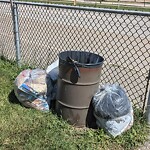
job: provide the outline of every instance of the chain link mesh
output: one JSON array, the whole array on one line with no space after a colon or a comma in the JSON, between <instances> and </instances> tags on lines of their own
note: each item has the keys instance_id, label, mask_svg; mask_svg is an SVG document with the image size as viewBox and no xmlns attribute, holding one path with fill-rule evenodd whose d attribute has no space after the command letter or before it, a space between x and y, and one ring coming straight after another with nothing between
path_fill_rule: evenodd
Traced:
<instances>
[{"instance_id":1,"label":"chain link mesh","mask_svg":"<svg viewBox=\"0 0 150 150\"><path fill-rule=\"evenodd\" d=\"M113 83L118 82L121 86L125 88L131 101L136 106L142 109L144 101L147 83L147 79L149 69L150 55L150 16L146 15L122 13L123 14L99 11L91 11L78 9L55 7L48 5L34 5L30 4L26 5L21 3L17 4L18 8L19 24L21 47L21 58L22 62L39 67L45 68L55 60L58 59L58 55L61 51L72 50L78 50L94 52L105 58L100 84ZM7 13L4 15L0 14L0 17L4 18L7 14L9 19L10 17ZM7 26L4 33L8 36L8 28ZM4 8L8 5L2 3L0 6ZM9 20L10 27L13 24L11 24Z\"/></svg>"},{"instance_id":2,"label":"chain link mesh","mask_svg":"<svg viewBox=\"0 0 150 150\"><path fill-rule=\"evenodd\" d=\"M14 42L13 25L12 16L11 12L10 3L0 3L0 56L2 56L10 60L13 60L13 62L16 58L15 47Z\"/></svg>"}]
</instances>

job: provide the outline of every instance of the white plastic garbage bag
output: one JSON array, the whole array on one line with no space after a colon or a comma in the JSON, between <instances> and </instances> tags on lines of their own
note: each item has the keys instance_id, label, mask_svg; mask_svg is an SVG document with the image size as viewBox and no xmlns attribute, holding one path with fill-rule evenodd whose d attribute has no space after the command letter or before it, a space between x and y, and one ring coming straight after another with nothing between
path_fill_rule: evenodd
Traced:
<instances>
[{"instance_id":1,"label":"white plastic garbage bag","mask_svg":"<svg viewBox=\"0 0 150 150\"><path fill-rule=\"evenodd\" d=\"M96 123L98 126L99 127L104 129L109 133L115 137L130 128L133 124L133 111L131 103L128 98L124 90L118 84L114 84L110 85L108 84L103 86L102 86L94 96L93 99L94 115L96 119Z\"/></svg>"},{"instance_id":2,"label":"white plastic garbage bag","mask_svg":"<svg viewBox=\"0 0 150 150\"><path fill-rule=\"evenodd\" d=\"M57 59L57 60L52 63L52 64L47 67L46 72L47 74L51 72L53 69L58 68L59 64L59 59Z\"/></svg>"}]
</instances>

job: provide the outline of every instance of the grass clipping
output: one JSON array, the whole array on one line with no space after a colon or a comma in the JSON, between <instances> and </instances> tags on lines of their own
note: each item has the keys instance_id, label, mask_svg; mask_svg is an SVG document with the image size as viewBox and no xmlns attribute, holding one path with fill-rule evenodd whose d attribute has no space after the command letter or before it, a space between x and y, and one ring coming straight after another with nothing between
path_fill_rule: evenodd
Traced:
<instances>
[{"instance_id":1,"label":"grass clipping","mask_svg":"<svg viewBox=\"0 0 150 150\"><path fill-rule=\"evenodd\" d=\"M102 130L96 130L84 128L85 129L77 129L68 124L63 120L50 112L51 113L43 113L39 111L32 109L27 109L21 106L15 97L13 91L13 85L14 80L20 71L26 67L18 69L15 64L8 62L5 60L0 59L0 117L1 115L0 124L0 129L1 133L0 140L0 149L16 149L14 150L27 149L48 150L59 149L64 150L87 149L113 149L111 150L118 149L134 149L138 146L143 143L147 140L148 130L145 120L140 110L134 109L134 119L135 119L133 127L128 131L124 133L116 138L114 138L108 135Z\"/></svg>"}]
</instances>

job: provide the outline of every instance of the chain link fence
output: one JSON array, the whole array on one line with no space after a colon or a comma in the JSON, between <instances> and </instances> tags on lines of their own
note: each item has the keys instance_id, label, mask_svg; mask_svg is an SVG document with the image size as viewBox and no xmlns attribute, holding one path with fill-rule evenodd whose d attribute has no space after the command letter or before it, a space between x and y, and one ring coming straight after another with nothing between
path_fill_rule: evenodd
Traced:
<instances>
[{"instance_id":1,"label":"chain link fence","mask_svg":"<svg viewBox=\"0 0 150 150\"><path fill-rule=\"evenodd\" d=\"M105 61L102 74L100 81L100 84L113 83L117 82L128 91L127 92L130 99L136 107L144 108L146 98L149 84L149 78L150 46L150 13L127 11L122 11L105 9L89 8L60 5L52 5L35 3L21 2L14 2L17 6L19 29L21 53L21 62L38 67L45 68L55 60L58 59L58 55L61 51L72 50L78 50L94 52L104 57ZM11 17L11 11L9 3L0 3L0 21L2 28L0 34L0 46L1 54L10 59L14 59L15 57L13 39L13 29Z\"/></svg>"},{"instance_id":2,"label":"chain link fence","mask_svg":"<svg viewBox=\"0 0 150 150\"><path fill-rule=\"evenodd\" d=\"M6 3L3 2L2 4L0 1L0 56L4 56L6 58L11 60L15 60L16 56L16 54L14 42L13 23L12 18L12 13L10 7L10 3L6 2Z\"/></svg>"}]
</instances>

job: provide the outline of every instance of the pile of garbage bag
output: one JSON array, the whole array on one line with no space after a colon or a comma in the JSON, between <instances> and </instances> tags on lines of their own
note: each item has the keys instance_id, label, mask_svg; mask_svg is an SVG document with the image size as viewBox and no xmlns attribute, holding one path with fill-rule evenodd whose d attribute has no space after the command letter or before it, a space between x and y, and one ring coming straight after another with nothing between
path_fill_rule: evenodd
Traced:
<instances>
[{"instance_id":1,"label":"pile of garbage bag","mask_svg":"<svg viewBox=\"0 0 150 150\"><path fill-rule=\"evenodd\" d=\"M118 84L114 84L110 85L111 84L107 84L103 86L102 86L94 96L92 101L94 109L94 115L96 119L96 122L97 126L104 129L113 136L115 137L119 135L125 131L129 129L130 129L133 124L133 111L131 103L128 98L123 88L121 88Z\"/></svg>"},{"instance_id":2,"label":"pile of garbage bag","mask_svg":"<svg viewBox=\"0 0 150 150\"><path fill-rule=\"evenodd\" d=\"M130 129L133 124L133 109L131 103L128 98L124 89L117 84L107 84L98 89L97 93L93 96L92 103L94 108L93 113L96 119L96 123L99 128L103 128L104 129L110 134L115 137L119 135L129 129ZM29 69L22 71L17 77L15 81L15 85L14 92L21 104L27 107L33 108L46 112L48 112L51 107L51 101L56 100L57 82L59 70L58 67L59 63L59 59L46 68L46 71L41 69L32 69L34 70Z\"/></svg>"}]
</instances>

